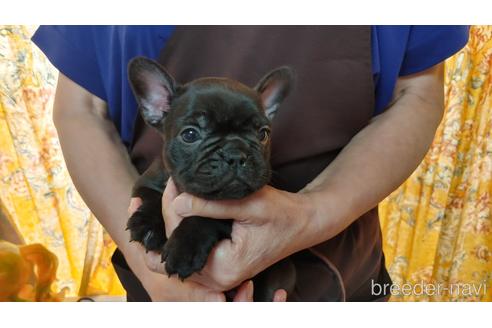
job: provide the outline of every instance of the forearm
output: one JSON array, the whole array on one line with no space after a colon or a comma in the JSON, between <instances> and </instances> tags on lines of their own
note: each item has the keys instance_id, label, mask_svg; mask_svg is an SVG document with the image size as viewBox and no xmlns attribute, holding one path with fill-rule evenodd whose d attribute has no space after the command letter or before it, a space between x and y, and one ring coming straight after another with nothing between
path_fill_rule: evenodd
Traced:
<instances>
[{"instance_id":1,"label":"forearm","mask_svg":"<svg viewBox=\"0 0 492 328\"><path fill-rule=\"evenodd\" d=\"M67 167L74 184L85 202L119 247L125 250L129 247L129 236L125 229L128 216L127 209L130 202L131 188L138 175L134 168L113 124L106 115L106 106L103 101L90 94L62 75L60 75L54 107L54 120Z\"/></svg>"},{"instance_id":2,"label":"forearm","mask_svg":"<svg viewBox=\"0 0 492 328\"><path fill-rule=\"evenodd\" d=\"M302 191L314 199L315 214L310 224L313 236L312 244L329 239L343 230L356 219L376 205L408 178L424 157L433 139L437 127L442 117L443 108L442 67L435 67L429 76L418 76L412 85L404 81L399 85L394 102L387 111L372 121L368 126L355 136L334 161L314 180Z\"/></svg>"}]
</instances>

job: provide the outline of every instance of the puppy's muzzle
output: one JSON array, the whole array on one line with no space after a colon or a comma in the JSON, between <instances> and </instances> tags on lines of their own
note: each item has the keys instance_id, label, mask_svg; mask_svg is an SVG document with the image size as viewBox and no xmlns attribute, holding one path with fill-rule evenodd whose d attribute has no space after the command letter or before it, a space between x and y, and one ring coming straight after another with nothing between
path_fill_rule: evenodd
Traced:
<instances>
[{"instance_id":1,"label":"puppy's muzzle","mask_svg":"<svg viewBox=\"0 0 492 328\"><path fill-rule=\"evenodd\" d=\"M249 156L245 153L242 151L238 149L231 149L226 152L223 151L219 151L219 155L223 160L229 167L234 168L244 167L246 164Z\"/></svg>"}]
</instances>

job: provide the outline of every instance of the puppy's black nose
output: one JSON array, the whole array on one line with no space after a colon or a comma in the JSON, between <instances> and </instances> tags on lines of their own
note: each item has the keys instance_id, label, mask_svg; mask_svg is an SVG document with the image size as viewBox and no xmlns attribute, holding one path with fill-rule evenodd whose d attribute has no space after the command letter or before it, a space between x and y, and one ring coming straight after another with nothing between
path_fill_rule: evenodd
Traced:
<instances>
[{"instance_id":1,"label":"puppy's black nose","mask_svg":"<svg viewBox=\"0 0 492 328\"><path fill-rule=\"evenodd\" d=\"M235 149L232 149L221 153L221 155L226 163L230 166L244 166L246 163L248 156L243 152L239 150Z\"/></svg>"}]
</instances>

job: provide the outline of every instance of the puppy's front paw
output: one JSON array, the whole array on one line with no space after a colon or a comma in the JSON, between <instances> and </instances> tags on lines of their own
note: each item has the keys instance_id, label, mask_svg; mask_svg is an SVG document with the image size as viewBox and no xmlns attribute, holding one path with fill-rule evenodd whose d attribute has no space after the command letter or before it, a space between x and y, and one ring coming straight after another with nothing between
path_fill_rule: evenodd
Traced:
<instances>
[{"instance_id":1,"label":"puppy's front paw","mask_svg":"<svg viewBox=\"0 0 492 328\"><path fill-rule=\"evenodd\" d=\"M170 275L177 274L179 278L183 280L192 274L202 270L206 263L209 255L213 247L218 241L212 236L202 236L202 238L196 239L189 237L172 235L166 243L162 251L162 260L165 261L165 266L166 272Z\"/></svg>"},{"instance_id":2,"label":"puppy's front paw","mask_svg":"<svg viewBox=\"0 0 492 328\"><path fill-rule=\"evenodd\" d=\"M165 269L169 275L177 274L179 278L183 280L192 274L201 271L205 265L209 255L214 246L221 240L226 238L230 238L232 227L232 221L228 220L216 220L198 217L190 217L184 219L174 231L166 243L162 251L162 260L165 261Z\"/></svg>"},{"instance_id":3,"label":"puppy's front paw","mask_svg":"<svg viewBox=\"0 0 492 328\"><path fill-rule=\"evenodd\" d=\"M146 213L141 207L129 218L127 225L127 229L130 230L131 237L131 241L136 241L141 243L147 251L160 250L166 241L165 230L162 216L157 216L151 213Z\"/></svg>"}]
</instances>

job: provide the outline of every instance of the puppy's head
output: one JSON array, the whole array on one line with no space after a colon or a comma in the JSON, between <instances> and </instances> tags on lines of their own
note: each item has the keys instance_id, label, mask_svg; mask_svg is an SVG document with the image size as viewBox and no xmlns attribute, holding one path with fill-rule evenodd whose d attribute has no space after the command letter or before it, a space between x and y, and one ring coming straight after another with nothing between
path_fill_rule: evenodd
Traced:
<instances>
[{"instance_id":1,"label":"puppy's head","mask_svg":"<svg viewBox=\"0 0 492 328\"><path fill-rule=\"evenodd\" d=\"M158 130L164 138L163 159L167 170L180 190L208 199L228 199L241 198L259 189L270 181L271 171L269 161L271 120L274 116L280 104L288 94L293 80L293 71L287 67L282 67L272 71L262 78L253 89L233 80L224 78L201 78L179 86L167 71L157 63L145 58L139 57L132 60L129 65L129 78L143 118L150 125Z\"/></svg>"}]
</instances>

